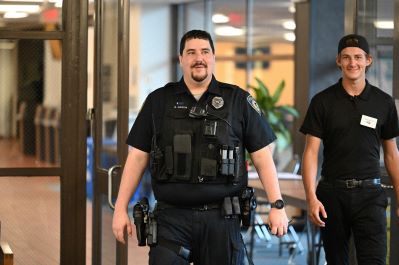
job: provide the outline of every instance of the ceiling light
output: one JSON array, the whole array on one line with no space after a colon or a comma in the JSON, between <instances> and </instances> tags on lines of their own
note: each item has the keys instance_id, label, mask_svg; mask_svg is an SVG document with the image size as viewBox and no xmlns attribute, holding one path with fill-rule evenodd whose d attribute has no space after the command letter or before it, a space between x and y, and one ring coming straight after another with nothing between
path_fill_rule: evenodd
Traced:
<instances>
[{"instance_id":1,"label":"ceiling light","mask_svg":"<svg viewBox=\"0 0 399 265\"><path fill-rule=\"evenodd\" d=\"M294 30L296 27L296 25L294 21L292 20L287 20L283 22L283 27L286 29L290 30Z\"/></svg>"},{"instance_id":2,"label":"ceiling light","mask_svg":"<svg viewBox=\"0 0 399 265\"><path fill-rule=\"evenodd\" d=\"M229 17L226 16L222 14L217 13L219 14L214 14L212 17L213 24L214 23L225 23L229 22Z\"/></svg>"},{"instance_id":3,"label":"ceiling light","mask_svg":"<svg viewBox=\"0 0 399 265\"><path fill-rule=\"evenodd\" d=\"M0 12L21 12L34 13L38 13L40 10L40 6L38 5L1 5L0 3Z\"/></svg>"},{"instance_id":4,"label":"ceiling light","mask_svg":"<svg viewBox=\"0 0 399 265\"><path fill-rule=\"evenodd\" d=\"M379 29L394 29L394 22L392 21L385 20L387 21L380 20L377 20L375 21L374 22L374 26Z\"/></svg>"},{"instance_id":5,"label":"ceiling light","mask_svg":"<svg viewBox=\"0 0 399 265\"><path fill-rule=\"evenodd\" d=\"M55 7L62 7L62 4L63 0L48 0L49 2L54 4Z\"/></svg>"},{"instance_id":6,"label":"ceiling light","mask_svg":"<svg viewBox=\"0 0 399 265\"><path fill-rule=\"evenodd\" d=\"M290 13L295 13L296 11L295 5L293 4L291 4L288 9Z\"/></svg>"},{"instance_id":7,"label":"ceiling light","mask_svg":"<svg viewBox=\"0 0 399 265\"><path fill-rule=\"evenodd\" d=\"M292 41L291 42L295 41L296 37L294 33L290 32L286 33L284 33L284 39L288 41Z\"/></svg>"},{"instance_id":8,"label":"ceiling light","mask_svg":"<svg viewBox=\"0 0 399 265\"><path fill-rule=\"evenodd\" d=\"M17 3L15 2L27 3L25 2L33 3L42 4L43 2L43 0L2 0L2 2L12 2Z\"/></svg>"},{"instance_id":9,"label":"ceiling light","mask_svg":"<svg viewBox=\"0 0 399 265\"><path fill-rule=\"evenodd\" d=\"M237 28L230 26L218 26L220 27L215 27L215 34L221 36L240 36L244 35L244 30L239 28Z\"/></svg>"},{"instance_id":10,"label":"ceiling light","mask_svg":"<svg viewBox=\"0 0 399 265\"><path fill-rule=\"evenodd\" d=\"M14 19L27 17L28 15L28 13L24 12L17 12L9 11L11 12L6 12L3 16L3 18L10 19Z\"/></svg>"}]
</instances>

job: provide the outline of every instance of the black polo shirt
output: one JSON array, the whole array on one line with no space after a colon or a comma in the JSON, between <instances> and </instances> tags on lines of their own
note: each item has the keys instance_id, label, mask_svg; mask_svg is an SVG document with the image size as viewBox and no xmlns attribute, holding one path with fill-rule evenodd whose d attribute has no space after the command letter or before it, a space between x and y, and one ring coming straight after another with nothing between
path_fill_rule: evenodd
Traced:
<instances>
[{"instance_id":1,"label":"black polo shirt","mask_svg":"<svg viewBox=\"0 0 399 265\"><path fill-rule=\"evenodd\" d=\"M392 97L376 87L369 84L367 80L365 88L361 94L357 96L350 96L345 90L342 85L342 78L339 82L315 95L312 99L303 124L300 129L302 133L312 135L322 139L324 147L323 154L322 175L328 179L334 178L343 179L356 178L361 179L374 178L380 176L380 151L381 139L385 140L393 138L399 135L398 117L394 101Z\"/></svg>"},{"instance_id":2,"label":"black polo shirt","mask_svg":"<svg viewBox=\"0 0 399 265\"><path fill-rule=\"evenodd\" d=\"M228 108L231 113L228 123L230 123L235 136L241 141L245 149L252 153L268 145L276 139L275 135L251 96L245 91L236 86L220 82L213 77L208 89L201 97L198 102L192 95L184 82L183 77L179 82L166 84L166 86L158 89L149 94L142 107L126 141L129 145L145 152L151 152L151 142L155 127L158 133L161 133L158 128L162 128L163 115L168 112L168 108L186 108L190 109L194 106L201 105L212 102L212 98L216 96L222 98L224 107ZM156 183L153 178L153 187L156 198L159 200L167 201L171 203L178 203L183 201L187 204L198 204L221 200L225 197L238 192L242 185L235 187L230 184L174 183ZM245 173L245 183L247 178Z\"/></svg>"}]
</instances>

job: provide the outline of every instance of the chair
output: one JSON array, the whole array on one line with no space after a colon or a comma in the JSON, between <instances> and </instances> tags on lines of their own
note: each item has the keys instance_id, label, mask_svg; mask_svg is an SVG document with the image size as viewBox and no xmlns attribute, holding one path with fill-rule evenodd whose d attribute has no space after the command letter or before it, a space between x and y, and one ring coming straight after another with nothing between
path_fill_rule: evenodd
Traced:
<instances>
[{"instance_id":1,"label":"chair","mask_svg":"<svg viewBox=\"0 0 399 265\"><path fill-rule=\"evenodd\" d=\"M271 233L270 233L264 220L269 213L270 209L270 202L266 200L257 198L257 208L255 212L254 217L253 223L250 228L246 235L250 235L250 242L249 255L252 259L253 249L255 241L255 236L257 236L262 243L266 243L266 247L270 247L272 238ZM304 249L299 237L296 232L297 225L303 222L297 222L298 216L293 223L289 225L288 229L288 233L283 237L279 239L279 256L281 256L284 246L288 247L291 260L297 253L301 253ZM294 155L292 159L283 170L285 172L289 172L295 174L299 174L300 164L299 155ZM299 229L303 229L301 226ZM304 227L304 221L303 224Z\"/></svg>"},{"instance_id":2,"label":"chair","mask_svg":"<svg viewBox=\"0 0 399 265\"><path fill-rule=\"evenodd\" d=\"M303 231L305 227L306 219L306 213L302 210L300 216L294 216L291 223L288 228L288 233L284 236L279 239L279 256L281 256L283 251L284 246L288 247L291 260L294 256L295 258L296 253L301 253L305 250L296 231ZM294 174L300 173L300 159L298 155L294 154L292 159L286 165L282 171L287 172Z\"/></svg>"}]
</instances>

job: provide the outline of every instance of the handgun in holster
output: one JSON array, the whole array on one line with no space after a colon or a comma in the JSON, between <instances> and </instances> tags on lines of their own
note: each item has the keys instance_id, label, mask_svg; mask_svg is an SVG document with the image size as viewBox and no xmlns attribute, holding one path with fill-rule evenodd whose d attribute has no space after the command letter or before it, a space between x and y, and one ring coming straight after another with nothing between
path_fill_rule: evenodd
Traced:
<instances>
[{"instance_id":1,"label":"handgun in holster","mask_svg":"<svg viewBox=\"0 0 399 265\"><path fill-rule=\"evenodd\" d=\"M157 223L156 218L153 212L149 210L149 206L148 199L145 197L136 203L133 209L133 215L134 223L136 227L136 233L138 242L138 246L154 246L157 242Z\"/></svg>"}]
</instances>

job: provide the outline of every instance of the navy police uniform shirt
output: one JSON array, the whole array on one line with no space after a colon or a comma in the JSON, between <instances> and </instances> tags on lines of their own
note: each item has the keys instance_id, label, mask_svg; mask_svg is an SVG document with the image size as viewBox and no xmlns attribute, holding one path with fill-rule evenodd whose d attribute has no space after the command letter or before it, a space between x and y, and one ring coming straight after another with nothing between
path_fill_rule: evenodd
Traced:
<instances>
[{"instance_id":1,"label":"navy police uniform shirt","mask_svg":"<svg viewBox=\"0 0 399 265\"><path fill-rule=\"evenodd\" d=\"M236 86L216 81L214 75L207 90L198 101L192 95L184 82L183 78L178 82L169 84L150 93L144 103L130 132L126 142L133 147L148 153L151 151L151 143L155 128L157 132L162 135L162 131L159 130L163 115L169 111L168 108L173 108L190 109L195 106L213 105L219 108L220 107L230 108L231 114L228 122L231 126L235 136L238 138L246 150L251 153L256 151L268 145L277 138L266 121L259 107L249 93ZM223 184L191 183L160 183L153 179L153 188L156 199L174 204L199 205L205 203L221 201L224 197L236 194L246 185L247 179L246 172L242 184L234 186L230 183ZM213 100L215 97L223 102ZM164 98L168 95L173 98ZM165 102L173 102L169 105ZM168 89L168 93L164 92Z\"/></svg>"},{"instance_id":2,"label":"navy police uniform shirt","mask_svg":"<svg viewBox=\"0 0 399 265\"><path fill-rule=\"evenodd\" d=\"M309 107L303 124L300 129L302 133L311 135L322 139L324 147L323 152L323 162L321 175L327 179L349 179L354 178L359 179L376 178L380 176L380 151L381 139L386 140L391 139L399 135L398 117L394 101L392 97L376 87L369 84L367 80L365 88L359 96L350 96L345 90L342 85L342 78L339 82L320 92L313 97Z\"/></svg>"}]
</instances>

